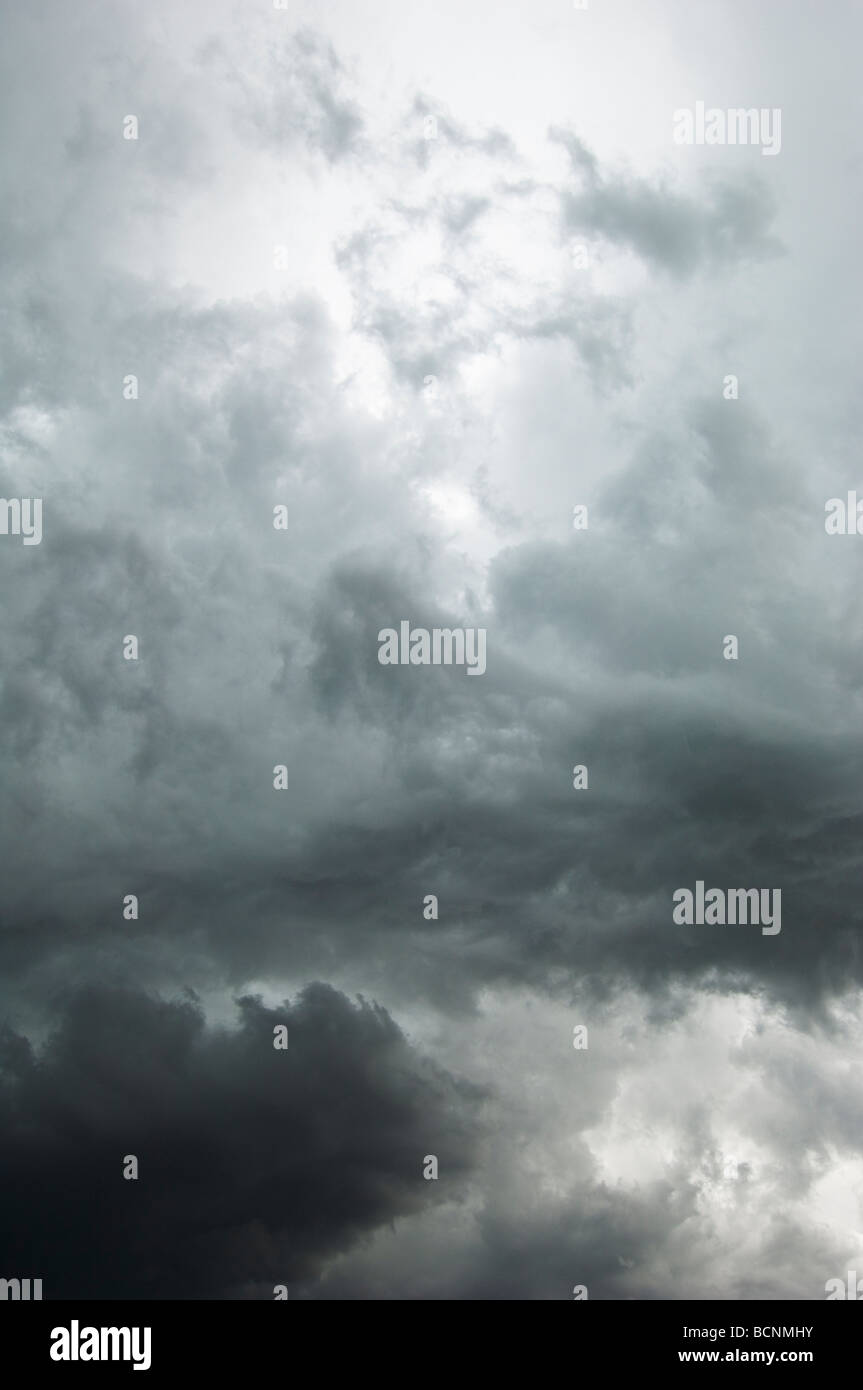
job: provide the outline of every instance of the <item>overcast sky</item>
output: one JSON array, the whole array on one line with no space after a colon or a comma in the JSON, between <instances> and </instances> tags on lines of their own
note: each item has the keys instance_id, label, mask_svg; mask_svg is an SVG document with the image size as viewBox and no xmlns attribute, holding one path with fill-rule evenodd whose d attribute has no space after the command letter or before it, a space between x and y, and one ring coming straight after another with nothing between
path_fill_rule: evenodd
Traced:
<instances>
[{"instance_id":1,"label":"overcast sky","mask_svg":"<svg viewBox=\"0 0 863 1390\"><path fill-rule=\"evenodd\" d=\"M863 9L848 0L592 0L583 12L567 0L286 0L0 2L0 492L42 501L42 542L0 534L3 893L0 899L0 1276L42 1277L45 1297L272 1298L276 1283L300 1299L571 1299L577 1284L599 1299L824 1299L826 1281L863 1265L863 1091L861 537L826 534L824 504L859 484ZM378 632L400 624L486 630L488 669L380 664ZM673 893L697 884L781 891L781 930L673 922ZM782 146L675 144L675 110L780 110Z\"/></svg>"}]
</instances>

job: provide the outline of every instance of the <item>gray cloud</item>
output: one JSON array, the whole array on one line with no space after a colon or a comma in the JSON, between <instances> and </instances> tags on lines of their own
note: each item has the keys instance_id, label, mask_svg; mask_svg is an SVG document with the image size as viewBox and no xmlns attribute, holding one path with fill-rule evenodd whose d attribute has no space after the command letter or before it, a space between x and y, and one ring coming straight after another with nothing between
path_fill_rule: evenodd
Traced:
<instances>
[{"instance_id":1,"label":"gray cloud","mask_svg":"<svg viewBox=\"0 0 863 1390\"><path fill-rule=\"evenodd\" d=\"M598 1297L819 1297L858 1239L859 1089L842 1056L859 1014L860 653L855 538L824 534L824 501L857 486L854 286L852 152L763 40L753 55L795 109L780 158L754 167L739 149L679 162L642 96L624 102L630 76L598 11L589 54L533 33L523 59L506 14L483 10L523 78L509 89L473 38L480 76L464 85L447 49L446 6L417 46L393 23L394 80L381 73L378 35L343 10L309 24L280 12L114 10L92 0L71 21L9 6L1 65L4 329L0 378L0 490L45 499L42 545L0 536L5 895L0 910L0 1002L14 1029L7 1039L8 1191L18 1194L4 1249L76 1291L266 1297L287 1259L300 1297L566 1298L582 1279ZM488 672L381 667L376 634L401 621L488 629ZM674 925L672 892L696 881L782 889L783 932ZM284 995L313 1042L286 1086L256 1049ZM129 1210L116 1152L148 1151L152 1207ZM577 1086L554 1050L581 1016L599 1031ZM441 1143L451 1184L423 1184L413 1163ZM118 1186L94 1251L85 1246L111 1162ZM638 1036L652 1067L627 1050L620 998L649 1021ZM704 1096L673 1106L700 1039ZM712 75L736 80L738 49L709 50ZM247 999L234 1031L204 1024L239 997ZM574 101L598 63L611 96ZM27 1208L31 1172L49 1194L39 1222ZM626 1161L627 1144L657 1161L643 1180ZM795 10L790 33L805 52L809 22ZM140 141L121 139L125 113L140 114ZM722 660L725 634L740 637L741 661ZM572 530L574 504L589 505L589 530ZM273 791L273 767L289 765L289 792ZM125 634L140 638L139 662L122 660ZM572 789L574 764L589 766L589 791ZM573 265L572 240L589 245L590 265ZM128 893L142 904L137 923L121 917ZM286 534L271 526L279 503L291 510ZM440 919L423 918L425 895L439 896ZM138 375L139 399L122 398L126 374ZM672 59L657 91L678 90ZM690 21L666 14L683 44Z\"/></svg>"},{"instance_id":2,"label":"gray cloud","mask_svg":"<svg viewBox=\"0 0 863 1390\"><path fill-rule=\"evenodd\" d=\"M758 259L782 253L782 242L768 231L777 210L768 184L757 177L740 177L734 182L716 180L709 185L703 199L682 193L666 184L622 174L604 176L594 155L571 132L552 130L549 135L564 145L583 186L578 192L566 192L561 199L562 217L567 230L597 235L629 248L653 265L679 276L691 275L695 270L741 259Z\"/></svg>"}]
</instances>

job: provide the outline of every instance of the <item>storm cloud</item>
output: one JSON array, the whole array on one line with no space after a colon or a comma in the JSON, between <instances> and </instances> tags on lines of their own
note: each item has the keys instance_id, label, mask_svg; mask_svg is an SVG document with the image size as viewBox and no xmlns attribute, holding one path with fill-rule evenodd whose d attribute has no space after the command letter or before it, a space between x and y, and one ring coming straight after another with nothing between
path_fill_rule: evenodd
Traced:
<instances>
[{"instance_id":1,"label":"storm cloud","mask_svg":"<svg viewBox=\"0 0 863 1390\"><path fill-rule=\"evenodd\" d=\"M825 532L825 504L859 486L855 221L863 156L853 58L862 20L850 5L823 21L804 3L766 5L759 26L739 4L709 3L696 18L670 4L513 7L403 4L122 6L88 0L75 8L2 5L0 493L44 502L41 544L0 534L0 718L2 725L0 960L4 1112L2 1273L44 1278L48 1297L270 1298L277 1282L304 1298L568 1299L578 1283L602 1298L814 1298L859 1255L861 986L859 537ZM693 104L783 108L782 151L674 145L672 112ZM380 665L377 634L406 620L417 628L484 628L489 657L480 679L455 666ZM696 885L782 890L782 929L675 923L672 894ZM837 76L829 109L812 94L810 63L828 59ZM272 1027L290 1024L289 1052L272 1049ZM139 1181L122 1179L128 1153L140 1157ZM437 1181L423 1179L424 1155L441 1159Z\"/></svg>"}]
</instances>

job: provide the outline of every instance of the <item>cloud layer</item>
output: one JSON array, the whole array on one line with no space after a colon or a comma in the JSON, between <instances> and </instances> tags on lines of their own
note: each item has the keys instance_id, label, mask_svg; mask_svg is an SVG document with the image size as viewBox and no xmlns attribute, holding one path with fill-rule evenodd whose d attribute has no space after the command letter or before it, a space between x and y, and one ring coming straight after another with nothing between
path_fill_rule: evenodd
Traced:
<instances>
[{"instance_id":1,"label":"cloud layer","mask_svg":"<svg viewBox=\"0 0 863 1390\"><path fill-rule=\"evenodd\" d=\"M856 207L862 163L851 60L861 21L851 6L836 12L836 110L815 103L807 77L825 42L806 6L769 7L761 30L737 7L705 5L700 30L677 7L595 4L588 13L543 0L533 17L480 2L470 23L449 0L430 19L415 6L133 8L87 0L72 17L6 5L0 75L4 335L0 376L0 493L44 499L43 543L0 536L4 881L0 941L9 1208L0 1240L8 1272L45 1278L51 1297L270 1297L275 1282L304 1298L567 1298L580 1282L596 1297L816 1297L860 1247L857 1028L863 982L858 895L861 670L855 538L825 534L824 503L857 485ZM784 108L782 152L674 146L672 112L694 102ZM377 634L401 622L487 629L488 672L379 665ZM782 889L782 932L674 924L671 894L696 884ZM292 1024L288 1056L267 1041L282 1016ZM122 1181L125 1153L140 1155L141 1180ZM442 1159L438 1182L422 1180L424 1154ZM589 1051L571 1048L573 1025L590 1026Z\"/></svg>"}]
</instances>

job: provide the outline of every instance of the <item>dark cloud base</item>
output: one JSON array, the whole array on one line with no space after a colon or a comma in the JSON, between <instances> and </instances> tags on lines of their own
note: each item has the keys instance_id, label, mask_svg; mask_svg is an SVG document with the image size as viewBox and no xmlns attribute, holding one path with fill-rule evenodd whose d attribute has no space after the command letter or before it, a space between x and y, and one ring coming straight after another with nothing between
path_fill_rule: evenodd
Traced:
<instances>
[{"instance_id":1,"label":"dark cloud base","mask_svg":"<svg viewBox=\"0 0 863 1390\"><path fill-rule=\"evenodd\" d=\"M94 988L59 1002L55 1032L39 1052L9 1029L2 1039L2 1126L0 1246L7 1268L39 1271L46 1298L180 1299L249 1297L263 1285L313 1286L322 1261L348 1249L377 1228L459 1192L474 1165L480 1089L454 1079L415 1052L384 1009L361 1001L355 1005L326 985L309 985L295 1002L270 1010L255 998L240 999L238 1029L209 1030L195 1001L164 1002L137 992ZM424 1180L423 1160L435 1154L447 1183ZM288 1026L288 1050L275 1050L273 1028ZM124 1158L138 1157L139 1178L123 1178Z\"/></svg>"}]
</instances>

